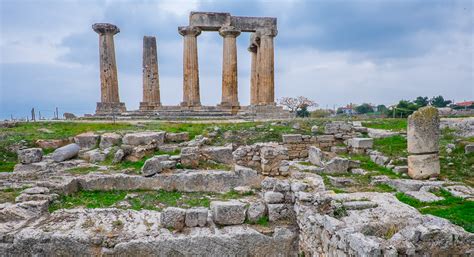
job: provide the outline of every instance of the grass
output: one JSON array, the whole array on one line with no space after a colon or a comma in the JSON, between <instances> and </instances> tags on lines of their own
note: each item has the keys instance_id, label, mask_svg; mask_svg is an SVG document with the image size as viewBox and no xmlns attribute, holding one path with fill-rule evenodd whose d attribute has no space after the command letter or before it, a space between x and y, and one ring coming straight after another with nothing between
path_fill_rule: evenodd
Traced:
<instances>
[{"instance_id":1,"label":"grass","mask_svg":"<svg viewBox=\"0 0 474 257\"><path fill-rule=\"evenodd\" d=\"M465 144L469 142L473 142L474 138L465 138L460 141L456 140L458 139L455 135L455 131L451 129L445 129L441 131L440 146L440 177L443 179L449 179L453 181L460 181L470 186L474 186L474 153L465 154L464 149ZM455 147L450 154L446 152L446 144L455 144Z\"/></svg>"},{"instance_id":2,"label":"grass","mask_svg":"<svg viewBox=\"0 0 474 257\"><path fill-rule=\"evenodd\" d=\"M391 130L396 131L406 131L407 127L407 119L403 119L395 118L396 119L390 118L388 118L384 119L375 119L361 123L365 127L377 129Z\"/></svg>"},{"instance_id":3,"label":"grass","mask_svg":"<svg viewBox=\"0 0 474 257\"><path fill-rule=\"evenodd\" d=\"M407 141L405 137L398 135L393 136L384 138L374 139L374 147L373 145L374 150L376 150L381 152L385 155L391 157L406 157L407 155Z\"/></svg>"},{"instance_id":4,"label":"grass","mask_svg":"<svg viewBox=\"0 0 474 257\"><path fill-rule=\"evenodd\" d=\"M474 202L466 200L462 198L452 196L448 191L442 190L434 194L446 198L443 200L428 203L422 202L403 193L397 193L396 196L400 201L414 207L419 210L423 214L429 214L447 219L453 223L462 227L469 232L474 233L474 215L472 215L474 212Z\"/></svg>"},{"instance_id":5,"label":"grass","mask_svg":"<svg viewBox=\"0 0 474 257\"><path fill-rule=\"evenodd\" d=\"M257 225L265 227L269 227L269 217L267 216L264 216L260 217L257 221L253 222L246 220L247 225L248 224Z\"/></svg>"},{"instance_id":6,"label":"grass","mask_svg":"<svg viewBox=\"0 0 474 257\"><path fill-rule=\"evenodd\" d=\"M0 172L12 172L14 169L15 164L16 166L16 162L8 161L3 161L1 162L0 163Z\"/></svg>"},{"instance_id":7,"label":"grass","mask_svg":"<svg viewBox=\"0 0 474 257\"><path fill-rule=\"evenodd\" d=\"M173 151L166 151L158 150L154 152L154 155L168 155L172 156L176 155L180 155L181 151L181 149L176 149Z\"/></svg>"},{"instance_id":8,"label":"grass","mask_svg":"<svg viewBox=\"0 0 474 257\"><path fill-rule=\"evenodd\" d=\"M211 200L224 200L237 199L251 195L250 193L242 195L234 191L221 194L216 193L198 192L187 193L183 192L159 190L155 191L136 190L134 191L80 191L72 195L62 195L59 200L50 205L49 211L52 212L59 209L67 209L79 207L92 208L100 208L111 207L122 201L126 201L129 205L128 209L139 210L161 210L167 207L178 207L187 208L200 206L209 208ZM133 194L133 197L126 197L128 193Z\"/></svg>"}]
</instances>

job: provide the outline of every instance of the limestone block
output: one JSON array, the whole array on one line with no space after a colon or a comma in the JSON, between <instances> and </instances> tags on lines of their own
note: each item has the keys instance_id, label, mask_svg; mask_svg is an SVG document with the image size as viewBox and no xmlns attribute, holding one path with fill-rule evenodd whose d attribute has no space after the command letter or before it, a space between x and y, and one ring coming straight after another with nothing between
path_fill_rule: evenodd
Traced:
<instances>
[{"instance_id":1,"label":"limestone block","mask_svg":"<svg viewBox=\"0 0 474 257\"><path fill-rule=\"evenodd\" d=\"M142 132L132 133L126 134L123 138L123 143L129 145L135 146L144 145L148 145L152 143L156 144L158 146L163 144L164 142L165 132L158 132L148 131L146 132Z\"/></svg>"},{"instance_id":2,"label":"limestone block","mask_svg":"<svg viewBox=\"0 0 474 257\"><path fill-rule=\"evenodd\" d=\"M357 148L368 149L373 147L373 139L371 138L352 138L348 140L348 146L349 146L353 148Z\"/></svg>"},{"instance_id":3,"label":"limestone block","mask_svg":"<svg viewBox=\"0 0 474 257\"><path fill-rule=\"evenodd\" d=\"M374 208L378 206L378 204L374 202L370 201L345 201L347 202L343 202L342 205L346 210L361 210L365 209Z\"/></svg>"},{"instance_id":4,"label":"limestone block","mask_svg":"<svg viewBox=\"0 0 474 257\"><path fill-rule=\"evenodd\" d=\"M19 150L17 153L19 162L23 164L27 164L39 162L42 160L43 154L43 150L40 148L29 148L27 149Z\"/></svg>"},{"instance_id":5,"label":"limestone block","mask_svg":"<svg viewBox=\"0 0 474 257\"><path fill-rule=\"evenodd\" d=\"M207 222L208 214L208 209L203 207L197 207L195 208L191 208L186 210L185 223L187 227L198 227L196 226L202 227L206 226Z\"/></svg>"},{"instance_id":6,"label":"limestone block","mask_svg":"<svg viewBox=\"0 0 474 257\"><path fill-rule=\"evenodd\" d=\"M293 205L291 204L268 204L267 207L268 207L268 211L269 221L283 221L281 220L288 221L293 221L295 218L295 213L293 209Z\"/></svg>"},{"instance_id":7,"label":"limestone block","mask_svg":"<svg viewBox=\"0 0 474 257\"><path fill-rule=\"evenodd\" d=\"M375 139L382 138L390 137L392 136L400 134L398 132L394 132L389 130L379 129L368 128L367 130L369 138L377 138Z\"/></svg>"},{"instance_id":8,"label":"limestone block","mask_svg":"<svg viewBox=\"0 0 474 257\"><path fill-rule=\"evenodd\" d=\"M178 230L180 230L184 228L185 224L186 210L180 208L172 207L167 207L161 214L161 223L162 227L167 228L172 228Z\"/></svg>"},{"instance_id":9,"label":"limestone block","mask_svg":"<svg viewBox=\"0 0 474 257\"><path fill-rule=\"evenodd\" d=\"M125 153L123 149L118 149L114 155L114 157L112 163L115 164L120 163L123 159L125 157Z\"/></svg>"},{"instance_id":10,"label":"limestone block","mask_svg":"<svg viewBox=\"0 0 474 257\"><path fill-rule=\"evenodd\" d=\"M74 137L74 142L82 149L91 149L96 148L99 142L100 136L92 132L87 132L78 135Z\"/></svg>"},{"instance_id":11,"label":"limestone block","mask_svg":"<svg viewBox=\"0 0 474 257\"><path fill-rule=\"evenodd\" d=\"M61 162L72 158L78 155L78 154L80 150L80 146L74 143L67 145L59 148L54 151L51 156L54 161L57 162Z\"/></svg>"},{"instance_id":12,"label":"limestone block","mask_svg":"<svg viewBox=\"0 0 474 257\"><path fill-rule=\"evenodd\" d=\"M282 139L283 143L298 143L302 142L302 135L300 134L284 134L286 135L282 135Z\"/></svg>"},{"instance_id":13,"label":"limestone block","mask_svg":"<svg viewBox=\"0 0 474 257\"><path fill-rule=\"evenodd\" d=\"M210 206L214 222L220 225L236 225L241 224L245 221L246 213L246 205L240 201L234 200L229 201L212 201Z\"/></svg>"},{"instance_id":14,"label":"limestone block","mask_svg":"<svg viewBox=\"0 0 474 257\"><path fill-rule=\"evenodd\" d=\"M282 193L271 191L267 191L269 192L265 192L264 197L265 202L268 203L273 204L278 203L282 203L284 200L284 196Z\"/></svg>"},{"instance_id":15,"label":"limestone block","mask_svg":"<svg viewBox=\"0 0 474 257\"><path fill-rule=\"evenodd\" d=\"M350 168L351 163L349 159L338 157L336 157L327 162L324 168L324 173L334 174L347 173L349 168Z\"/></svg>"},{"instance_id":16,"label":"limestone block","mask_svg":"<svg viewBox=\"0 0 474 257\"><path fill-rule=\"evenodd\" d=\"M339 187L343 187L348 186L355 183L355 182L353 179L344 177L336 177L328 176L328 178L330 182L333 186Z\"/></svg>"},{"instance_id":17,"label":"limestone block","mask_svg":"<svg viewBox=\"0 0 474 257\"><path fill-rule=\"evenodd\" d=\"M407 173L408 171L408 166L396 166L393 168L393 172L400 174L401 173Z\"/></svg>"},{"instance_id":18,"label":"limestone block","mask_svg":"<svg viewBox=\"0 0 474 257\"><path fill-rule=\"evenodd\" d=\"M230 164L232 164L233 160L233 156L232 154L233 150L231 144L230 144L226 146L206 147L201 149L201 153L206 159L221 163Z\"/></svg>"},{"instance_id":19,"label":"limestone block","mask_svg":"<svg viewBox=\"0 0 474 257\"><path fill-rule=\"evenodd\" d=\"M188 141L189 139L189 134L188 132L172 133L167 132L165 138L165 142L172 142L176 143Z\"/></svg>"},{"instance_id":20,"label":"limestone block","mask_svg":"<svg viewBox=\"0 0 474 257\"><path fill-rule=\"evenodd\" d=\"M474 144L467 144L465 147L465 154L473 153L474 151Z\"/></svg>"},{"instance_id":21,"label":"limestone block","mask_svg":"<svg viewBox=\"0 0 474 257\"><path fill-rule=\"evenodd\" d=\"M141 170L142 175L145 176L152 176L156 174L161 172L163 168L162 162L167 160L169 159L169 155L158 155L160 156L155 156L145 161L145 162Z\"/></svg>"},{"instance_id":22,"label":"limestone block","mask_svg":"<svg viewBox=\"0 0 474 257\"><path fill-rule=\"evenodd\" d=\"M181 153L181 162L184 166L191 167L196 167L199 165L200 157L200 151L198 147L183 147Z\"/></svg>"},{"instance_id":23,"label":"limestone block","mask_svg":"<svg viewBox=\"0 0 474 257\"><path fill-rule=\"evenodd\" d=\"M101 137L99 146L101 149L105 149L114 146L119 145L121 141L122 136L120 134L114 133L105 133L101 135Z\"/></svg>"},{"instance_id":24,"label":"limestone block","mask_svg":"<svg viewBox=\"0 0 474 257\"><path fill-rule=\"evenodd\" d=\"M97 163L105 161L107 155L100 150L98 149L94 149L84 153L83 158L91 163Z\"/></svg>"},{"instance_id":25,"label":"limestone block","mask_svg":"<svg viewBox=\"0 0 474 257\"><path fill-rule=\"evenodd\" d=\"M50 139L46 140L40 139L35 142L35 144L39 147L43 149L56 149L60 147L64 146L70 143L71 143L69 139Z\"/></svg>"},{"instance_id":26,"label":"limestone block","mask_svg":"<svg viewBox=\"0 0 474 257\"><path fill-rule=\"evenodd\" d=\"M28 194L49 194L50 192L50 190L48 188L44 187L31 187L33 188L28 188L22 191L21 193Z\"/></svg>"},{"instance_id":27,"label":"limestone block","mask_svg":"<svg viewBox=\"0 0 474 257\"><path fill-rule=\"evenodd\" d=\"M331 152L337 153L335 154L347 153L347 151L348 151L346 147L342 146L333 146L330 148Z\"/></svg>"},{"instance_id":28,"label":"limestone block","mask_svg":"<svg viewBox=\"0 0 474 257\"><path fill-rule=\"evenodd\" d=\"M308 151L309 159L309 160L312 164L320 167L324 166L322 153L320 149L314 146L310 146Z\"/></svg>"},{"instance_id":29,"label":"limestone block","mask_svg":"<svg viewBox=\"0 0 474 257\"><path fill-rule=\"evenodd\" d=\"M268 145L262 147L260 151L261 163L261 170L264 175L279 175L279 167L281 166L281 162L289 159L288 152L287 148L279 145Z\"/></svg>"},{"instance_id":30,"label":"limestone block","mask_svg":"<svg viewBox=\"0 0 474 257\"><path fill-rule=\"evenodd\" d=\"M434 194L430 192L424 191L406 191L405 194L418 200L422 202L433 202L443 200L445 199L443 197L439 197Z\"/></svg>"},{"instance_id":31,"label":"limestone block","mask_svg":"<svg viewBox=\"0 0 474 257\"><path fill-rule=\"evenodd\" d=\"M440 133L439 129L440 121L437 109L431 106L426 106L428 107L423 107L416 111L411 115L408 118L407 140L408 152L416 154L421 153L431 153L438 152L439 144L439 137Z\"/></svg>"},{"instance_id":32,"label":"limestone block","mask_svg":"<svg viewBox=\"0 0 474 257\"><path fill-rule=\"evenodd\" d=\"M412 155L408 156L408 174L411 178L416 179L426 179L432 177L437 177L440 173L440 166L438 154L426 154L422 155Z\"/></svg>"},{"instance_id":33,"label":"limestone block","mask_svg":"<svg viewBox=\"0 0 474 257\"><path fill-rule=\"evenodd\" d=\"M251 222L256 222L261 218L267 215L267 208L265 203L260 201L256 202L254 202L249 205L247 212L247 220L249 220Z\"/></svg>"}]
</instances>

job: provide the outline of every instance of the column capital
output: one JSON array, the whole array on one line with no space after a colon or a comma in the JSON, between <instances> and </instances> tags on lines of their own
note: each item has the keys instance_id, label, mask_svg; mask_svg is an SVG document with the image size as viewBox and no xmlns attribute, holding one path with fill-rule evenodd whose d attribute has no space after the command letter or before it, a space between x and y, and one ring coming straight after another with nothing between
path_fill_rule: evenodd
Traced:
<instances>
[{"instance_id":1,"label":"column capital","mask_svg":"<svg viewBox=\"0 0 474 257\"><path fill-rule=\"evenodd\" d=\"M92 25L92 28L96 33L101 34L110 34L114 35L120 32L120 29L115 25L108 23L96 23Z\"/></svg>"},{"instance_id":2,"label":"column capital","mask_svg":"<svg viewBox=\"0 0 474 257\"><path fill-rule=\"evenodd\" d=\"M275 37L278 33L278 31L276 29L265 28L257 30L257 36L261 37L262 36L268 36Z\"/></svg>"},{"instance_id":3,"label":"column capital","mask_svg":"<svg viewBox=\"0 0 474 257\"><path fill-rule=\"evenodd\" d=\"M224 26L219 29L219 34L223 37L229 37L227 36L235 37L239 36L241 33L241 31L232 26Z\"/></svg>"},{"instance_id":4,"label":"column capital","mask_svg":"<svg viewBox=\"0 0 474 257\"><path fill-rule=\"evenodd\" d=\"M196 37L200 35L201 34L201 30L199 27L191 26L181 26L183 27L178 27L178 31L180 35L185 36L192 36Z\"/></svg>"}]
</instances>

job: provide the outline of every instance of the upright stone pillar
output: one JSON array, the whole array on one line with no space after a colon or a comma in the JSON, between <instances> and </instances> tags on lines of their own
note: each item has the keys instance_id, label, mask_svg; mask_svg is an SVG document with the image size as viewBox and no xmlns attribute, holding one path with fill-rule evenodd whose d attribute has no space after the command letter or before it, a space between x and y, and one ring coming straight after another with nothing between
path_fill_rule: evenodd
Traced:
<instances>
[{"instance_id":1,"label":"upright stone pillar","mask_svg":"<svg viewBox=\"0 0 474 257\"><path fill-rule=\"evenodd\" d=\"M258 63L257 67L258 71L258 83L259 105L275 105L274 96L274 49L273 38L277 35L277 31L273 29L262 29L257 31L260 38L260 46L258 49L258 57L257 55Z\"/></svg>"},{"instance_id":2,"label":"upright stone pillar","mask_svg":"<svg viewBox=\"0 0 474 257\"><path fill-rule=\"evenodd\" d=\"M414 179L425 179L438 176L440 174L439 151L439 137L440 133L439 128L440 121L438 111L435 107L427 106L420 109L408 117L407 141L408 159L408 175Z\"/></svg>"},{"instance_id":3,"label":"upright stone pillar","mask_svg":"<svg viewBox=\"0 0 474 257\"><path fill-rule=\"evenodd\" d=\"M257 105L258 103L258 93L257 72L257 53L258 49L257 38L255 34L256 33L252 33L250 39L250 45L248 49L248 50L251 54L251 59L250 90L250 104L253 105Z\"/></svg>"},{"instance_id":4,"label":"upright stone pillar","mask_svg":"<svg viewBox=\"0 0 474 257\"><path fill-rule=\"evenodd\" d=\"M159 79L158 66L157 53L156 38L151 36L144 36L143 41L143 100L140 104L140 110L152 110L156 109L161 106L160 98Z\"/></svg>"},{"instance_id":5,"label":"upright stone pillar","mask_svg":"<svg viewBox=\"0 0 474 257\"><path fill-rule=\"evenodd\" d=\"M185 27L179 27L178 30L180 34L184 37L183 62L183 101L180 106L193 107L197 107L201 106L200 98L199 85L198 53L197 50L197 36L201 34L201 31L198 27L189 26Z\"/></svg>"},{"instance_id":6,"label":"upright stone pillar","mask_svg":"<svg viewBox=\"0 0 474 257\"><path fill-rule=\"evenodd\" d=\"M99 34L100 71L101 89L101 102L97 102L96 114L106 114L122 112L126 111L125 104L120 102L118 88L117 68L116 64L114 44L114 35L120 32L119 28L113 24L105 23L97 23L92 25L92 29Z\"/></svg>"},{"instance_id":7,"label":"upright stone pillar","mask_svg":"<svg viewBox=\"0 0 474 257\"><path fill-rule=\"evenodd\" d=\"M236 29L231 26L224 26L219 30L219 34L223 37L223 50L222 85L222 95L221 106L235 107L239 106L238 95L237 67L237 56L236 37L240 35L241 31Z\"/></svg>"}]
</instances>

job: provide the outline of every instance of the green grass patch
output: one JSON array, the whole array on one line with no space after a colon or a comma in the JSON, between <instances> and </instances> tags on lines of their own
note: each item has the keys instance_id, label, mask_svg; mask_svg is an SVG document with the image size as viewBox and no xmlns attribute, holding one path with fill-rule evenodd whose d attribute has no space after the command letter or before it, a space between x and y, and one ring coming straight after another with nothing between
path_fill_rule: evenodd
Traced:
<instances>
[{"instance_id":1,"label":"green grass patch","mask_svg":"<svg viewBox=\"0 0 474 257\"><path fill-rule=\"evenodd\" d=\"M172 156L176 155L180 155L181 151L180 149L176 149L173 151L166 151L158 150L154 152L154 155L168 155Z\"/></svg>"},{"instance_id":2,"label":"green grass patch","mask_svg":"<svg viewBox=\"0 0 474 257\"><path fill-rule=\"evenodd\" d=\"M441 191L436 194L445 198L446 199L434 202L426 203L422 202L403 193L397 193L396 196L400 201L416 208L423 214L429 214L447 219L453 223L462 227L469 232L474 233L474 202L466 200L462 198L452 196L449 192L445 191Z\"/></svg>"},{"instance_id":3,"label":"green grass patch","mask_svg":"<svg viewBox=\"0 0 474 257\"><path fill-rule=\"evenodd\" d=\"M363 122L362 125L365 127L377 129L391 130L396 131L406 131L407 127L407 119L391 118L387 118L385 119L371 119L373 120Z\"/></svg>"},{"instance_id":4,"label":"green grass patch","mask_svg":"<svg viewBox=\"0 0 474 257\"><path fill-rule=\"evenodd\" d=\"M55 202L49 206L49 211L52 212L59 209L67 209L74 208L80 206L87 208L104 208L109 207L120 201L124 199L127 193L123 191L113 191L80 191L73 195L67 195L61 196L60 200Z\"/></svg>"},{"instance_id":5,"label":"green grass patch","mask_svg":"<svg viewBox=\"0 0 474 257\"><path fill-rule=\"evenodd\" d=\"M0 172L12 172L14 169L15 164L16 166L16 162L13 162L3 161L1 162L0 163Z\"/></svg>"},{"instance_id":6,"label":"green grass patch","mask_svg":"<svg viewBox=\"0 0 474 257\"><path fill-rule=\"evenodd\" d=\"M404 137L399 135L384 138L374 139L374 149L381 152L385 155L391 157L406 157L407 155L407 141Z\"/></svg>"}]
</instances>

